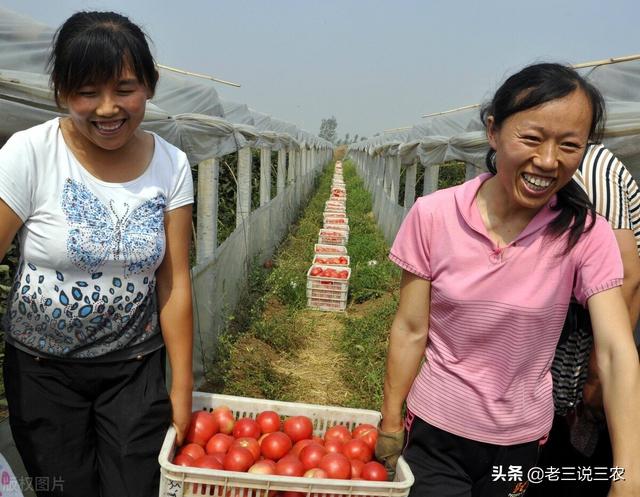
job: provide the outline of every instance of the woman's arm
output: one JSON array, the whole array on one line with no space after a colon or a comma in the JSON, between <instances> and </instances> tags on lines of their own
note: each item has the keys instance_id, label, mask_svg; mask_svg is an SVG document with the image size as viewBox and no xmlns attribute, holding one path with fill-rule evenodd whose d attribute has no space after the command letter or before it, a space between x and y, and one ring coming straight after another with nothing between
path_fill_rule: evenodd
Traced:
<instances>
[{"instance_id":1,"label":"woman's arm","mask_svg":"<svg viewBox=\"0 0 640 497\"><path fill-rule=\"evenodd\" d=\"M621 290L617 287L591 296L588 301L588 306L591 317L599 378L601 382L603 399L613 451L613 461L615 466L624 468L626 481L613 483L610 495L640 495L640 415L640 363L632 336L628 314Z\"/></svg>"},{"instance_id":2,"label":"woman's arm","mask_svg":"<svg viewBox=\"0 0 640 497\"><path fill-rule=\"evenodd\" d=\"M624 280L622 288L623 297L627 305L629 312L631 323L631 328L634 329L640 315L640 258L633 231L629 229L616 229L614 233L621 254L624 271Z\"/></svg>"},{"instance_id":3,"label":"woman's arm","mask_svg":"<svg viewBox=\"0 0 640 497\"><path fill-rule=\"evenodd\" d=\"M17 232L23 224L22 221L8 205L0 198L0 261L3 259L7 251Z\"/></svg>"},{"instance_id":4,"label":"woman's arm","mask_svg":"<svg viewBox=\"0 0 640 497\"><path fill-rule=\"evenodd\" d=\"M397 432L403 430L402 407L418 371L425 350L429 325L430 297L430 281L421 278L405 270L402 275L399 307L391 327L384 385L384 396L382 410L383 417L380 429L385 432Z\"/></svg>"},{"instance_id":5,"label":"woman's arm","mask_svg":"<svg viewBox=\"0 0 640 497\"><path fill-rule=\"evenodd\" d=\"M640 259L633 231L626 229L615 229L614 233L622 258L624 274L624 278L621 291L629 313L632 334L637 322L640 312ZM583 391L583 401L584 405L595 419L603 418L602 405L602 392L599 378L595 351L592 351L589 363L588 376Z\"/></svg>"},{"instance_id":6,"label":"woman's arm","mask_svg":"<svg viewBox=\"0 0 640 497\"><path fill-rule=\"evenodd\" d=\"M190 423L193 382L192 367L193 321L192 314L192 300L189 257L191 234L191 220L192 206L188 205L169 211L165 215L166 252L162 263L156 272L160 324L170 363L172 376L170 395L173 412L173 422L177 432L177 443L181 444Z\"/></svg>"}]
</instances>

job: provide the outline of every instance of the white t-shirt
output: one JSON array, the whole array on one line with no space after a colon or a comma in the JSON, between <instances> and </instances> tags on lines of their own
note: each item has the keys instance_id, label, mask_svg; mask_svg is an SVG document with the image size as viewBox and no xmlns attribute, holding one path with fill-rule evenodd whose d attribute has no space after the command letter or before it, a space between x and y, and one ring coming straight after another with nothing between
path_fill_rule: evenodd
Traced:
<instances>
[{"instance_id":1,"label":"white t-shirt","mask_svg":"<svg viewBox=\"0 0 640 497\"><path fill-rule=\"evenodd\" d=\"M154 134L155 146L151 162L142 175L127 183L108 183L95 178L79 163L65 142L57 118L11 136L0 152L0 197L25 222L19 233L20 262L10 297L4 324L6 341L28 352L72 359L100 358L106 354L129 357L161 346L155 291L155 272L162 261L165 249L164 212L193 203L193 187L189 164L185 153Z\"/></svg>"}]
</instances>

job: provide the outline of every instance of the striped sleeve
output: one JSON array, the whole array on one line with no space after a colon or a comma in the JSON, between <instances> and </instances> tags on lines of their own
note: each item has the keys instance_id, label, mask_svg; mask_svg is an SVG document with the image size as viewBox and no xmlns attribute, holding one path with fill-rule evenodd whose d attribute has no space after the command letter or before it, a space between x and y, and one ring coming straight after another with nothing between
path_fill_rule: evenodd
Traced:
<instances>
[{"instance_id":1,"label":"striped sleeve","mask_svg":"<svg viewBox=\"0 0 640 497\"><path fill-rule=\"evenodd\" d=\"M602 145L593 145L589 148L581 165L574 178L586 192L598 213L607 219L613 229L632 229L640 252L640 192L637 184L624 164L607 149Z\"/></svg>"}]
</instances>

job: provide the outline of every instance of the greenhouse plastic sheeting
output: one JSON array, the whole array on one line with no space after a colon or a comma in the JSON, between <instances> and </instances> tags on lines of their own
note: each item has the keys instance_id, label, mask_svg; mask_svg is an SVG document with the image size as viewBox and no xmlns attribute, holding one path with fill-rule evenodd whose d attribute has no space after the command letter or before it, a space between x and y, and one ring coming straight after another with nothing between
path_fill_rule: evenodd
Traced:
<instances>
[{"instance_id":1,"label":"greenhouse plastic sheeting","mask_svg":"<svg viewBox=\"0 0 640 497\"><path fill-rule=\"evenodd\" d=\"M292 125L283 130L282 121L278 121L265 114L260 114L260 126L254 126L254 122L236 121L235 125L226 120L224 105L219 98L213 81L159 68L160 77L154 98L148 108L143 127L154 131L172 143L184 149L192 165L210 157L218 157L236 150L240 146L267 147L276 150L286 147L313 147L326 149L333 147L328 142L305 132ZM54 29L23 16L0 8L0 110L6 111L6 117L0 125L0 145L13 133L61 114L54 103L45 69Z\"/></svg>"},{"instance_id":2,"label":"greenhouse plastic sheeting","mask_svg":"<svg viewBox=\"0 0 640 497\"><path fill-rule=\"evenodd\" d=\"M480 120L480 105L474 107L451 111L427 117L404 132L406 140L398 146L398 138L401 134L392 132L352 145L349 150L363 152L372 156L376 154L386 154L388 149L393 156L396 147L404 164L411 163L417 156L423 166L435 165L449 160L460 160L471 163L479 167L484 167L484 157L488 148L483 126ZM584 76L597 86L605 98L607 105L607 117L604 142L625 164L629 168L636 179L640 179L640 60L627 60L614 63L578 69Z\"/></svg>"}]
</instances>

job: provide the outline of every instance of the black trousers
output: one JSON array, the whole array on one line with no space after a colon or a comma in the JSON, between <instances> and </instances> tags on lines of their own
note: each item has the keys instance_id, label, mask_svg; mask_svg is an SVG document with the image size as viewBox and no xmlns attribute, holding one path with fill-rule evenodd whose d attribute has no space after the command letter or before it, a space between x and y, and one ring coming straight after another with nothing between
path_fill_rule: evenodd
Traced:
<instances>
[{"instance_id":1,"label":"black trousers","mask_svg":"<svg viewBox=\"0 0 640 497\"><path fill-rule=\"evenodd\" d=\"M82 363L36 358L7 344L5 353L4 378L10 417L10 424L15 443L39 497L154 497L158 496L159 474L158 454L171 418L171 408L164 380L164 348L137 359L107 363Z\"/></svg>"},{"instance_id":2,"label":"black trousers","mask_svg":"<svg viewBox=\"0 0 640 497\"><path fill-rule=\"evenodd\" d=\"M583 455L572 446L570 438L570 427L566 417L556 415L553 424L548 441L542 449L539 466L545 468L568 468L573 472L579 468L611 468L613 461L609 436L606 429L600 431L598 441L593 454L589 457ZM527 497L606 497L610 489L611 481L605 478L596 478L590 481L585 480L581 481L572 475L571 479L561 479L557 481L543 481L539 484L531 487Z\"/></svg>"},{"instance_id":3,"label":"black trousers","mask_svg":"<svg viewBox=\"0 0 640 497\"><path fill-rule=\"evenodd\" d=\"M446 432L433 426L414 416L409 429L407 443L403 455L416 479L408 497L518 497L523 496L528 486L526 478L528 470L536 465L539 449L538 441L508 446L501 446L475 441ZM510 466L519 466L522 470L522 478L518 478L516 473L508 471ZM504 479L498 477L499 472L504 474Z\"/></svg>"}]
</instances>

